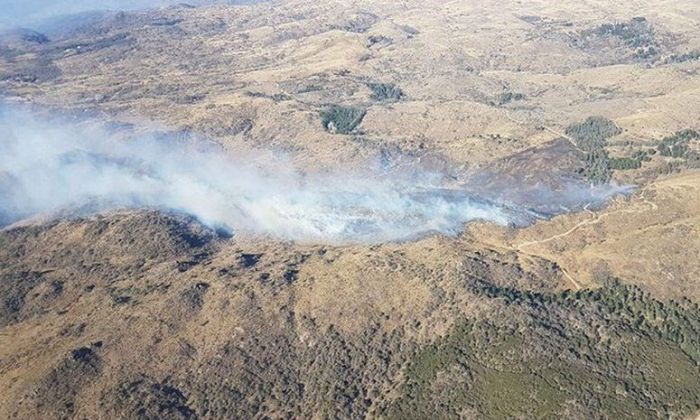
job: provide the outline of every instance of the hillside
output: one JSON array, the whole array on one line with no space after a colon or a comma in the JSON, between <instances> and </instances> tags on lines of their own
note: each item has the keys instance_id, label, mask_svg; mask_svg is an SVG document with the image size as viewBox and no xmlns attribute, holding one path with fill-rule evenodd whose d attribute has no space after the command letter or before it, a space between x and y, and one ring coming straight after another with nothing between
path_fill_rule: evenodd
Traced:
<instances>
[{"instance_id":1,"label":"hillside","mask_svg":"<svg viewBox=\"0 0 700 420\"><path fill-rule=\"evenodd\" d=\"M700 35L700 9L694 0L553 1L330 1L279 0L242 4L178 5L151 9L98 12L63 17L0 34L0 390L0 418L396 418L692 418L700 414ZM26 210L18 199L29 187L53 198ZM84 196L55 199L75 179L90 187ZM32 178L26 168L41 168L47 155L56 165ZM388 227L399 232L365 237L360 233ZM300 224L317 235L295 235ZM74 174L59 177L73 163Z\"/></svg>"},{"instance_id":2,"label":"hillside","mask_svg":"<svg viewBox=\"0 0 700 420\"><path fill-rule=\"evenodd\" d=\"M6 339L0 353L3 392L2 417L42 418L67 417L243 417L374 416L423 418L438 409L442 416L568 416L582 419L603 411L613 416L690 414L699 404L700 386L697 371L700 312L693 302L663 303L641 289L606 280L593 290L570 292L559 267L548 260L491 250L470 238L430 238L411 244L345 248L315 246L305 247L218 238L188 218L150 213L122 213L10 230L1 234L2 266L2 332Z\"/></svg>"}]
</instances>

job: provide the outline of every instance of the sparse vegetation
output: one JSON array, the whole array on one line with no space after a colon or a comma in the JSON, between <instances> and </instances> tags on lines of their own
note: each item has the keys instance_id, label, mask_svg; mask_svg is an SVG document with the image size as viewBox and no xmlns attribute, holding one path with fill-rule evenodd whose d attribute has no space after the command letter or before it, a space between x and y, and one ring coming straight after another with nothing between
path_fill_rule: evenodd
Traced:
<instances>
[{"instance_id":1,"label":"sparse vegetation","mask_svg":"<svg viewBox=\"0 0 700 420\"><path fill-rule=\"evenodd\" d=\"M498 104L500 105L504 105L514 101L519 101L524 99L525 95L521 93L517 93L509 91L507 91L499 95L498 100Z\"/></svg>"},{"instance_id":2,"label":"sparse vegetation","mask_svg":"<svg viewBox=\"0 0 700 420\"><path fill-rule=\"evenodd\" d=\"M635 158L629 157L624 157L620 158L609 158L608 165L610 169L615 170L628 170L637 169L641 168L642 164L641 160Z\"/></svg>"},{"instance_id":3,"label":"sparse vegetation","mask_svg":"<svg viewBox=\"0 0 700 420\"><path fill-rule=\"evenodd\" d=\"M656 154L658 152L654 149L649 149L645 150L638 150L633 153L632 158L640 161L641 162L648 162L652 160L651 156Z\"/></svg>"},{"instance_id":4,"label":"sparse vegetation","mask_svg":"<svg viewBox=\"0 0 700 420\"><path fill-rule=\"evenodd\" d=\"M350 134L361 122L366 114L366 110L358 107L348 107L336 105L333 105L322 113L322 124L325 129L331 133L344 134Z\"/></svg>"},{"instance_id":5,"label":"sparse vegetation","mask_svg":"<svg viewBox=\"0 0 700 420\"><path fill-rule=\"evenodd\" d=\"M688 158L693 152L690 147L690 142L699 139L700 135L697 131L691 129L687 129L678 132L671 136L664 138L657 148L661 156L677 158Z\"/></svg>"},{"instance_id":6,"label":"sparse vegetation","mask_svg":"<svg viewBox=\"0 0 700 420\"><path fill-rule=\"evenodd\" d=\"M272 94L268 94L260 92L247 91L243 93L247 96L255 98L261 98L270 99L276 102L280 102L289 100L292 98L286 94L281 92Z\"/></svg>"},{"instance_id":7,"label":"sparse vegetation","mask_svg":"<svg viewBox=\"0 0 700 420\"><path fill-rule=\"evenodd\" d=\"M288 417L310 417L317 414L347 418L444 418L579 417L682 416L700 408L700 308L690 300L662 301L637 287L622 285L604 271L595 277L600 289L557 292L527 289L533 280L516 264L478 253L462 266L465 271L440 286L460 289L468 299L489 310L488 316L450 319L453 327L429 344L418 340L410 332L431 322L413 318L404 326L388 329L384 314L351 333L287 307L285 302L269 303L269 296L285 296L292 284L303 279L310 266L300 269L310 254L276 255L238 251L204 255L199 248L163 249L169 259L185 254L187 261L203 261L183 272L173 263L154 268L141 264L129 268L114 266L100 272L81 257L103 262L101 250L111 251L114 244L95 239L112 236L120 219L112 217L102 221L80 221L86 240L64 244L63 226L2 232L3 252L30 252L3 270L15 273L25 262L44 258L46 244L53 244L52 264L63 258L78 258L73 276L48 289L70 296L71 301L94 301L97 306L116 296L134 296L139 300L111 306L110 312L123 313L126 320L136 320L149 331L170 327L175 331L164 344L161 335L137 337L134 358L145 358L154 367L118 370L97 396L100 409L119 418L137 413L174 418L262 417L280 411ZM59 410L68 414L86 408L84 388L100 377L102 369L113 369L113 358L132 360L111 342L87 338L108 331L116 337L130 332L130 324L113 329L104 323L111 315L98 312L82 326L66 323L64 340L76 340L72 353L60 355L54 368L27 389L26 410L36 417ZM237 320L232 328L212 337L211 354L198 351L202 348L174 329L194 322L205 327L207 318L220 313ZM437 287L432 314L448 314L458 301ZM44 300L46 305L30 316L49 320L65 303ZM230 299L251 302L242 314L222 303ZM183 366L182 372L158 363L164 355ZM158 319L138 318L130 314L149 311L158 306ZM98 273L96 288L81 293L83 282ZM29 290L27 303L31 306L42 283L34 283ZM279 315L298 324L293 327L273 325ZM127 259L140 257L140 248L128 247ZM158 230L173 231L167 222L156 218ZM389 385L397 392L389 397L384 391ZM172 277L162 270L168 266Z\"/></svg>"},{"instance_id":8,"label":"sparse vegetation","mask_svg":"<svg viewBox=\"0 0 700 420\"><path fill-rule=\"evenodd\" d=\"M377 16L370 13L359 13L349 17L343 22L333 27L337 29L353 33L364 33L368 31L379 19Z\"/></svg>"},{"instance_id":9,"label":"sparse vegetation","mask_svg":"<svg viewBox=\"0 0 700 420\"><path fill-rule=\"evenodd\" d=\"M369 83L367 86L371 89L372 93L371 97L373 100L381 102L391 102L398 101L404 98L405 94L399 87L392 83Z\"/></svg>"},{"instance_id":10,"label":"sparse vegetation","mask_svg":"<svg viewBox=\"0 0 700 420\"><path fill-rule=\"evenodd\" d=\"M389 45L393 43L393 39L392 38L381 35L373 35L369 37L368 38L367 43L367 47L370 48L376 45L379 45L384 46Z\"/></svg>"},{"instance_id":11,"label":"sparse vegetation","mask_svg":"<svg viewBox=\"0 0 700 420\"><path fill-rule=\"evenodd\" d=\"M471 285L473 292L489 300L500 300L503 304L503 309L489 319L462 321L448 334L420 351L405 370L406 379L399 398L392 404L387 413L389 418L428 418L439 412L442 418L456 417L466 412L475 417L498 418L527 417L588 417L600 415L614 417L646 416L651 412L663 417L688 415L700 408L700 383L697 379L700 359L700 311L697 304L689 302L660 302L636 287L623 285L614 281L597 290L567 291L560 293L541 293L496 286L477 280ZM665 401L664 406L657 406L655 401Z\"/></svg>"},{"instance_id":12,"label":"sparse vegetation","mask_svg":"<svg viewBox=\"0 0 700 420\"><path fill-rule=\"evenodd\" d=\"M58 66L47 57L40 57L35 59L24 61L12 66L8 66L0 71L0 81L13 81L23 83L33 83L44 82L57 79L63 74Z\"/></svg>"},{"instance_id":13,"label":"sparse vegetation","mask_svg":"<svg viewBox=\"0 0 700 420\"><path fill-rule=\"evenodd\" d=\"M620 38L627 47L634 51L634 58L645 60L656 57L660 51L660 47L656 40L654 31L645 17L636 17L627 22L620 22L604 24L596 28L593 32L596 36L605 37L607 36Z\"/></svg>"},{"instance_id":14,"label":"sparse vegetation","mask_svg":"<svg viewBox=\"0 0 700 420\"><path fill-rule=\"evenodd\" d=\"M670 56L666 60L666 64L675 63L683 63L700 59L700 51L691 51L691 52L680 54L674 54Z\"/></svg>"},{"instance_id":15,"label":"sparse vegetation","mask_svg":"<svg viewBox=\"0 0 700 420\"><path fill-rule=\"evenodd\" d=\"M406 25L402 25L401 24L400 29L406 33L410 36L414 36L419 34L420 32L416 29L410 26Z\"/></svg>"},{"instance_id":16,"label":"sparse vegetation","mask_svg":"<svg viewBox=\"0 0 700 420\"><path fill-rule=\"evenodd\" d=\"M623 157L609 158L609 165L610 169L615 170L629 170L638 169L642 167L643 162L647 162L651 161L650 153L657 153L653 148L651 152L644 150L638 150L633 153L631 157Z\"/></svg>"}]
</instances>

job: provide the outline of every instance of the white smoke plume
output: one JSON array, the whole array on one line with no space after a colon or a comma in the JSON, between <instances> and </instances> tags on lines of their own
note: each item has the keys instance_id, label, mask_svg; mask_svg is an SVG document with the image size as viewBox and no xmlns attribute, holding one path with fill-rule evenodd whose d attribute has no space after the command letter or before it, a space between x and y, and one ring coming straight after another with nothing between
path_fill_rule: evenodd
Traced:
<instances>
[{"instance_id":1,"label":"white smoke plume","mask_svg":"<svg viewBox=\"0 0 700 420\"><path fill-rule=\"evenodd\" d=\"M412 237L429 232L456 233L466 221L481 219L503 224L512 222L514 215L504 207L475 198L460 190L444 188L439 174L390 175L379 170L367 170L361 173L301 174L280 158L272 160L269 156L232 156L191 143L142 137L126 140L118 138L107 130L90 124L41 120L23 111L5 109L0 118L0 213L8 223L28 216L80 206L87 202L98 203L102 209L146 206L188 212L208 224L295 240L336 243L357 242L378 242Z\"/></svg>"},{"instance_id":2,"label":"white smoke plume","mask_svg":"<svg viewBox=\"0 0 700 420\"><path fill-rule=\"evenodd\" d=\"M569 182L558 192L536 185L525 197L512 192L524 190L523 186L494 188L485 192L469 187L469 179L457 186L442 174L414 168L410 170L388 170L380 165L360 171L338 170L328 173L303 174L283 158L264 153L234 156L206 143L179 139L174 137L134 136L127 139L102 125L79 119L42 118L14 107L0 107L0 225L6 225L30 216L93 206L97 210L149 207L187 212L210 226L306 242L339 243L380 242L412 238L434 232L456 234L468 221L481 220L502 224L524 225L537 217L529 208L542 212L563 203L570 207L601 203L610 196L625 191L613 186L590 188Z\"/></svg>"}]
</instances>

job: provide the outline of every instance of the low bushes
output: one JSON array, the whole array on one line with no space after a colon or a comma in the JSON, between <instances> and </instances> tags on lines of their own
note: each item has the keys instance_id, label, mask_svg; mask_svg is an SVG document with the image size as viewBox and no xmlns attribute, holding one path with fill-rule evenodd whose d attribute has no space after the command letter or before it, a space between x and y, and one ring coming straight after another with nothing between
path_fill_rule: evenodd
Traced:
<instances>
[{"instance_id":1,"label":"low bushes","mask_svg":"<svg viewBox=\"0 0 700 420\"><path fill-rule=\"evenodd\" d=\"M322 124L324 128L331 133L348 134L352 132L362 121L367 112L364 108L354 107L349 107L336 105L332 105L322 113Z\"/></svg>"},{"instance_id":2,"label":"low bushes","mask_svg":"<svg viewBox=\"0 0 700 420\"><path fill-rule=\"evenodd\" d=\"M399 87L392 83L369 83L367 86L371 89L372 93L371 98L376 101L382 102L391 101L398 101L404 98L405 94Z\"/></svg>"}]
</instances>

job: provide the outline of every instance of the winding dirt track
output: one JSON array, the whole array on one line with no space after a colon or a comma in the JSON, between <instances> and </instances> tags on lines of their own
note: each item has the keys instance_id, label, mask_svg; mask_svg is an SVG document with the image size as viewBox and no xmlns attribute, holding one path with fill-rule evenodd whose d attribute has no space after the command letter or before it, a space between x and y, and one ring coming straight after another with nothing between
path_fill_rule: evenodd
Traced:
<instances>
[{"instance_id":1,"label":"winding dirt track","mask_svg":"<svg viewBox=\"0 0 700 420\"><path fill-rule=\"evenodd\" d=\"M619 214L624 214L628 213L632 214L641 213L648 211L656 211L659 207L644 196L644 192L639 195L643 203L649 207L626 209L620 209L597 214L589 209L590 203L585 206L584 210L591 215L590 219L583 220L564 232L542 239L538 240L524 242L519 244L511 245L512 248L518 252L532 256L541 256L534 253L525 251L525 248L550 242L555 240L564 238L574 233L584 227L596 224L600 222L606 217ZM563 267L560 267L564 276L574 285L575 289L579 291L582 287Z\"/></svg>"}]
</instances>

